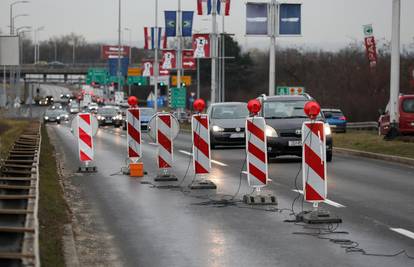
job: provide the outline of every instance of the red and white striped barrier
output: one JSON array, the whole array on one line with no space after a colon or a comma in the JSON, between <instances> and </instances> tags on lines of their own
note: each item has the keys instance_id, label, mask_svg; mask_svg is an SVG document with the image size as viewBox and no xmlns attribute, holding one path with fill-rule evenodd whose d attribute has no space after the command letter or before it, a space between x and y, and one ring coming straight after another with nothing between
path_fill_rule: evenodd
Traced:
<instances>
[{"instance_id":1,"label":"red and white striped barrier","mask_svg":"<svg viewBox=\"0 0 414 267\"><path fill-rule=\"evenodd\" d=\"M267 151L267 142L265 132L266 123L263 117L249 117L246 121L246 142L247 164L247 174L249 186L257 188L263 187L267 185L268 181L268 174Z\"/></svg>"},{"instance_id":2,"label":"red and white striped barrier","mask_svg":"<svg viewBox=\"0 0 414 267\"><path fill-rule=\"evenodd\" d=\"M157 115L156 122L156 127L157 131L156 134L157 146L158 144L157 154L158 168L166 170L171 169L173 164L173 142L172 119L172 114L161 113Z\"/></svg>"},{"instance_id":3,"label":"red and white striped barrier","mask_svg":"<svg viewBox=\"0 0 414 267\"><path fill-rule=\"evenodd\" d=\"M210 134L208 115L206 114L197 114L192 116L192 130L193 152L193 163L195 174L206 174L210 173L211 166L210 139Z\"/></svg>"},{"instance_id":4,"label":"red and white striped barrier","mask_svg":"<svg viewBox=\"0 0 414 267\"><path fill-rule=\"evenodd\" d=\"M79 157L80 161L87 163L93 161L94 157L93 133L92 122L92 117L90 113L82 113L77 116L78 133L78 137Z\"/></svg>"},{"instance_id":5,"label":"red and white striped barrier","mask_svg":"<svg viewBox=\"0 0 414 267\"><path fill-rule=\"evenodd\" d=\"M327 196L327 183L326 179L327 175L326 162L326 139L324 129L324 122L316 121L311 122L304 122L302 128L302 136L303 150L302 159L303 187L305 200L309 202L324 202Z\"/></svg>"},{"instance_id":6,"label":"red and white striped barrier","mask_svg":"<svg viewBox=\"0 0 414 267\"><path fill-rule=\"evenodd\" d=\"M140 159L142 155L141 142L141 129L140 112L139 108L129 108L127 111L127 135L128 153L128 157L130 161L135 163Z\"/></svg>"}]
</instances>

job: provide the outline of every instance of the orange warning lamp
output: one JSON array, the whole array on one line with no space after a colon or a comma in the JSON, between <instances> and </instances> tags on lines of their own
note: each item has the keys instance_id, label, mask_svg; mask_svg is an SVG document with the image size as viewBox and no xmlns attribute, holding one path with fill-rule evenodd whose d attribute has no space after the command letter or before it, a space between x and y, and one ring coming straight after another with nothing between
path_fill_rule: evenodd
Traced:
<instances>
[{"instance_id":1,"label":"orange warning lamp","mask_svg":"<svg viewBox=\"0 0 414 267\"><path fill-rule=\"evenodd\" d=\"M312 120L316 119L316 118L319 114L321 109L319 104L315 101L310 101L305 104L304 109L305 114Z\"/></svg>"},{"instance_id":2,"label":"orange warning lamp","mask_svg":"<svg viewBox=\"0 0 414 267\"><path fill-rule=\"evenodd\" d=\"M204 110L205 106L205 101L202 99L200 98L195 100L193 105L194 109L195 110L199 112L202 112Z\"/></svg>"},{"instance_id":3,"label":"orange warning lamp","mask_svg":"<svg viewBox=\"0 0 414 267\"><path fill-rule=\"evenodd\" d=\"M255 115L257 115L257 114L261 109L261 105L260 101L256 99L253 99L248 102L247 107L250 112L251 113Z\"/></svg>"},{"instance_id":4,"label":"orange warning lamp","mask_svg":"<svg viewBox=\"0 0 414 267\"><path fill-rule=\"evenodd\" d=\"M132 107L136 107L138 102L138 99L134 96L130 96L128 99L128 104Z\"/></svg>"}]
</instances>

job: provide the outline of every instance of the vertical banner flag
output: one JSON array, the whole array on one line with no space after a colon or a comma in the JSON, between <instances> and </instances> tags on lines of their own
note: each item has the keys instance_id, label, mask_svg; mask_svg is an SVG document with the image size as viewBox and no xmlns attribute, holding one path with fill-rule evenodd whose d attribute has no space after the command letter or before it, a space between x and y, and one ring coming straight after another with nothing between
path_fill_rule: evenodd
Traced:
<instances>
[{"instance_id":1,"label":"vertical banner flag","mask_svg":"<svg viewBox=\"0 0 414 267\"><path fill-rule=\"evenodd\" d=\"M300 35L301 33L301 4L280 4L279 9L279 35Z\"/></svg>"},{"instance_id":2,"label":"vertical banner flag","mask_svg":"<svg viewBox=\"0 0 414 267\"><path fill-rule=\"evenodd\" d=\"M151 35L149 35L148 31L148 27L144 27L144 49L149 49L149 43L151 39Z\"/></svg>"},{"instance_id":3,"label":"vertical banner flag","mask_svg":"<svg viewBox=\"0 0 414 267\"><path fill-rule=\"evenodd\" d=\"M212 0L197 0L197 9L198 15L207 15L211 14L212 6Z\"/></svg>"},{"instance_id":4,"label":"vertical banner flag","mask_svg":"<svg viewBox=\"0 0 414 267\"><path fill-rule=\"evenodd\" d=\"M148 31L149 27L144 27L144 49L150 49L150 42L151 44L151 49L155 49L155 27L151 27L150 30L150 32ZM164 30L164 35L162 34L163 32L163 30L160 26L158 29L158 48L164 48L164 50L167 46L167 39Z\"/></svg>"},{"instance_id":5,"label":"vertical banner flag","mask_svg":"<svg viewBox=\"0 0 414 267\"><path fill-rule=\"evenodd\" d=\"M147 77L153 76L153 64L152 60L144 60L142 63L142 76Z\"/></svg>"},{"instance_id":6,"label":"vertical banner flag","mask_svg":"<svg viewBox=\"0 0 414 267\"><path fill-rule=\"evenodd\" d=\"M192 35L193 20L193 16L194 12L192 11L182 11L182 36L185 37L191 37Z\"/></svg>"},{"instance_id":7,"label":"vertical banner flag","mask_svg":"<svg viewBox=\"0 0 414 267\"><path fill-rule=\"evenodd\" d=\"M193 57L196 58L209 58L210 56L210 35L208 34L194 34L193 36L193 40L192 45L194 53Z\"/></svg>"},{"instance_id":8,"label":"vertical banner flag","mask_svg":"<svg viewBox=\"0 0 414 267\"><path fill-rule=\"evenodd\" d=\"M176 30L177 16L177 12L175 11L164 11L165 17L165 26L166 36L169 37L175 37L176 35Z\"/></svg>"},{"instance_id":9,"label":"vertical banner flag","mask_svg":"<svg viewBox=\"0 0 414 267\"><path fill-rule=\"evenodd\" d=\"M377 62L376 44L374 35L373 34L373 29L371 24L367 24L369 25L364 25L363 28L365 39L364 38L367 56L370 64L370 67L375 67Z\"/></svg>"},{"instance_id":10,"label":"vertical banner flag","mask_svg":"<svg viewBox=\"0 0 414 267\"><path fill-rule=\"evenodd\" d=\"M230 8L230 1L232 0L217 0L217 13L220 15L229 16ZM224 13L222 13L222 10L224 10Z\"/></svg>"},{"instance_id":11,"label":"vertical banner flag","mask_svg":"<svg viewBox=\"0 0 414 267\"><path fill-rule=\"evenodd\" d=\"M268 4L266 3L247 3L246 6L246 35L268 35Z\"/></svg>"},{"instance_id":12,"label":"vertical banner flag","mask_svg":"<svg viewBox=\"0 0 414 267\"><path fill-rule=\"evenodd\" d=\"M161 68L166 70L175 69L176 67L176 51L174 50L163 50L162 53L163 54L161 64Z\"/></svg>"},{"instance_id":13,"label":"vertical banner flag","mask_svg":"<svg viewBox=\"0 0 414 267\"><path fill-rule=\"evenodd\" d=\"M193 50L182 50L182 63L183 69L190 70L195 70L197 65L196 61L194 57L194 53Z\"/></svg>"}]
</instances>

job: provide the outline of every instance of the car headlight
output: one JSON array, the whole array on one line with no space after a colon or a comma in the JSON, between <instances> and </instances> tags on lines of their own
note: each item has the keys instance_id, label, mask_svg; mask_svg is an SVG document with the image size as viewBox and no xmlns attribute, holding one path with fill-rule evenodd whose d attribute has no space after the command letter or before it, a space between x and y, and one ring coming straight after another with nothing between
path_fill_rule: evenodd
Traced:
<instances>
[{"instance_id":1,"label":"car headlight","mask_svg":"<svg viewBox=\"0 0 414 267\"><path fill-rule=\"evenodd\" d=\"M45 116L44 119L47 120L50 118L47 116Z\"/></svg>"},{"instance_id":2,"label":"car headlight","mask_svg":"<svg viewBox=\"0 0 414 267\"><path fill-rule=\"evenodd\" d=\"M104 118L101 116L97 116L98 121L99 120L102 120Z\"/></svg>"},{"instance_id":3,"label":"car headlight","mask_svg":"<svg viewBox=\"0 0 414 267\"><path fill-rule=\"evenodd\" d=\"M278 137L278 135L275 129L272 127L268 125L266 125L265 129L265 133L267 137Z\"/></svg>"},{"instance_id":4,"label":"car headlight","mask_svg":"<svg viewBox=\"0 0 414 267\"><path fill-rule=\"evenodd\" d=\"M60 120L60 116L59 117L58 115L57 120Z\"/></svg>"},{"instance_id":5,"label":"car headlight","mask_svg":"<svg viewBox=\"0 0 414 267\"><path fill-rule=\"evenodd\" d=\"M223 132L224 130L225 129L219 126L215 125L214 125L212 129L213 129L214 132Z\"/></svg>"},{"instance_id":6,"label":"car headlight","mask_svg":"<svg viewBox=\"0 0 414 267\"><path fill-rule=\"evenodd\" d=\"M67 119L68 117L69 119L69 115L66 114L66 115L63 116Z\"/></svg>"},{"instance_id":7,"label":"car headlight","mask_svg":"<svg viewBox=\"0 0 414 267\"><path fill-rule=\"evenodd\" d=\"M332 131L331 130L331 126L330 128L329 124L325 123L324 127L325 135L331 135Z\"/></svg>"}]
</instances>

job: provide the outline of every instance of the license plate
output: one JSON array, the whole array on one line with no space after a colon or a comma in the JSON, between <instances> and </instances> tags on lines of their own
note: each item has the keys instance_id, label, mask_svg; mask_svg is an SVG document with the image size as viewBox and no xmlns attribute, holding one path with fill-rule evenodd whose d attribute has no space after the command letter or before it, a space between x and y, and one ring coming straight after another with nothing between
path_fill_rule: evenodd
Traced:
<instances>
[{"instance_id":1,"label":"license plate","mask_svg":"<svg viewBox=\"0 0 414 267\"><path fill-rule=\"evenodd\" d=\"M113 121L109 120L104 121L107 123L111 123Z\"/></svg>"},{"instance_id":2,"label":"license plate","mask_svg":"<svg viewBox=\"0 0 414 267\"><path fill-rule=\"evenodd\" d=\"M244 138L244 133L233 133L235 134L231 134L230 137L231 138Z\"/></svg>"},{"instance_id":3,"label":"license plate","mask_svg":"<svg viewBox=\"0 0 414 267\"><path fill-rule=\"evenodd\" d=\"M338 126L334 125L330 125L331 128L336 128Z\"/></svg>"},{"instance_id":4,"label":"license plate","mask_svg":"<svg viewBox=\"0 0 414 267\"><path fill-rule=\"evenodd\" d=\"M288 145L291 146L302 146L302 142L298 140L299 141L288 141Z\"/></svg>"}]
</instances>

